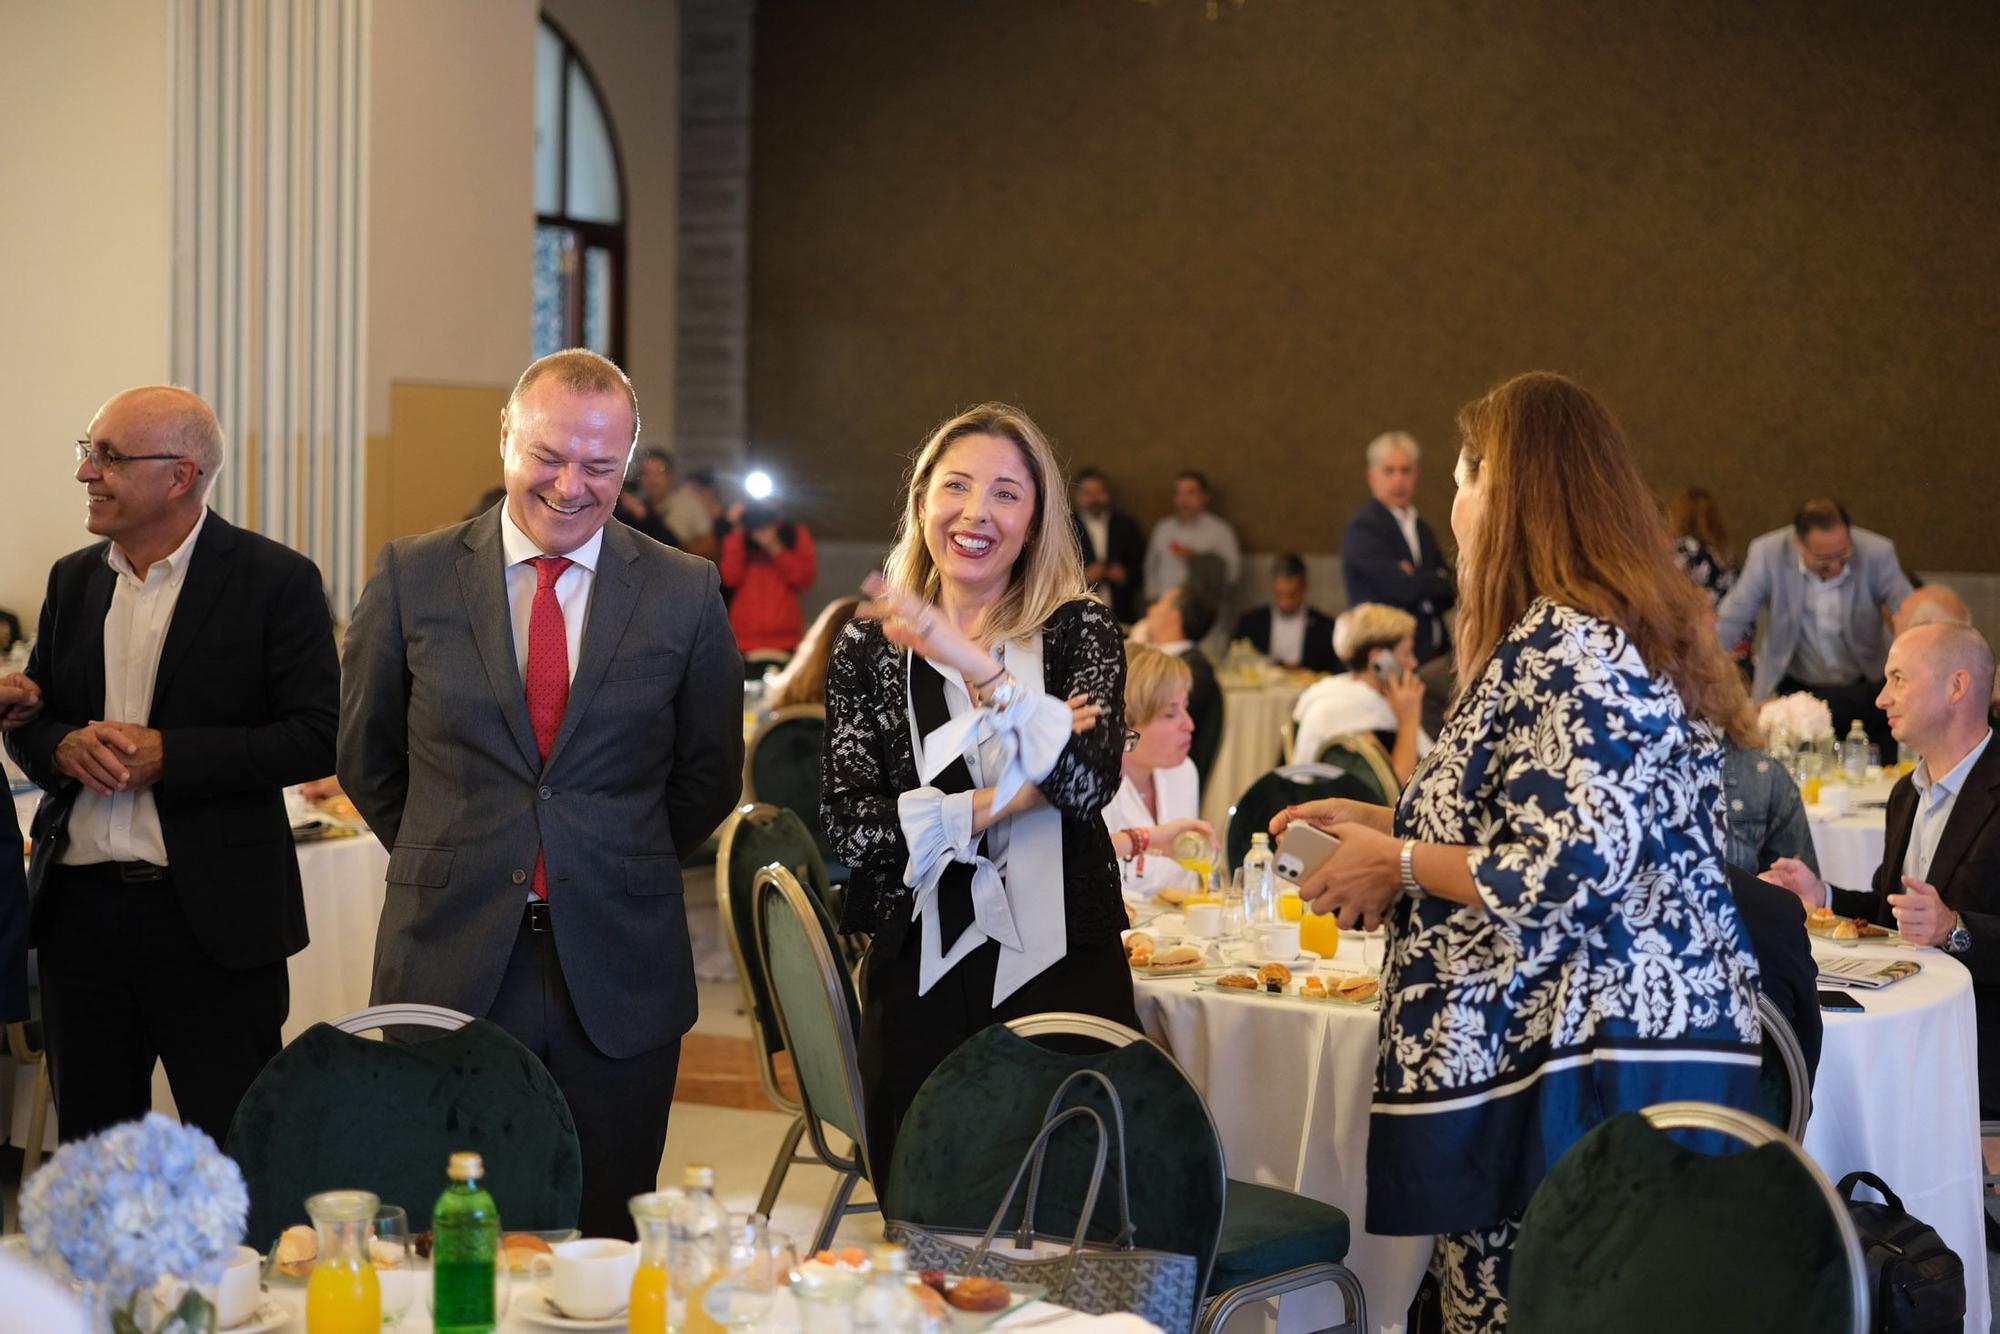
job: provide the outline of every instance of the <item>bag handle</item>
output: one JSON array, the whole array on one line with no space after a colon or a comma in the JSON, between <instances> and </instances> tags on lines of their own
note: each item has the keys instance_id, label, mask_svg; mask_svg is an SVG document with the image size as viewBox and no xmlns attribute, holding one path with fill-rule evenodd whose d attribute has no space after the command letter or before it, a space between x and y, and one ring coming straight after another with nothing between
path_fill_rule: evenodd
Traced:
<instances>
[{"instance_id":1,"label":"bag handle","mask_svg":"<svg viewBox=\"0 0 2000 1334\"><path fill-rule=\"evenodd\" d=\"M1133 1249L1136 1229L1129 1207L1128 1165L1122 1104L1115 1086L1107 1076L1095 1069L1081 1069L1070 1074L1057 1088L1045 1113L1045 1124L1055 1115L1072 1088L1080 1081L1094 1081L1100 1085L1108 1098L1116 1137L1117 1196L1121 1227L1112 1244L1119 1250ZM1034 1234L1033 1221L1038 1193L1042 1161L1038 1159L1029 1177L1026 1201L1016 1236L1016 1245L1024 1249L1031 1246ZM1086 1212L1082 1221L1087 1229L1092 1212Z\"/></svg>"},{"instance_id":2,"label":"bag handle","mask_svg":"<svg viewBox=\"0 0 2000 1334\"><path fill-rule=\"evenodd\" d=\"M968 1264L968 1274L977 1274L990 1254L991 1247L1007 1212L1031 1167L1038 1168L1051 1136L1065 1122L1080 1117L1088 1119L1096 1128L1096 1155L1082 1213L1069 1249L1063 1278L1052 1294L1059 1298L1066 1289L1082 1247L1089 1220L1094 1212L1106 1162L1107 1139L1103 1121L1094 1109L1080 1106L1070 1108L1045 1121L1022 1161Z\"/></svg>"},{"instance_id":3,"label":"bag handle","mask_svg":"<svg viewBox=\"0 0 2000 1334\"><path fill-rule=\"evenodd\" d=\"M1865 1170L1856 1170L1845 1175L1837 1184L1836 1193L1842 1201L1850 1204L1854 1203L1853 1197L1855 1186L1860 1185L1869 1186L1882 1196L1888 1205L1900 1213L1907 1213L1895 1192L1877 1175Z\"/></svg>"}]
</instances>

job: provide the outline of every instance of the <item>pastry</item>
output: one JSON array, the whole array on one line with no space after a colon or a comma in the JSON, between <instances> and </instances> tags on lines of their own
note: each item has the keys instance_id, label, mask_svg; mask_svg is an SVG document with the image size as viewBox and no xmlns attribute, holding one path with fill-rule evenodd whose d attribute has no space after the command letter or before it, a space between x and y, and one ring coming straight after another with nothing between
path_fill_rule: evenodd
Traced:
<instances>
[{"instance_id":1,"label":"pastry","mask_svg":"<svg viewBox=\"0 0 2000 1334\"><path fill-rule=\"evenodd\" d=\"M1195 889L1170 887L1159 890L1153 896L1155 902L1174 907L1180 907L1191 897L1200 892Z\"/></svg>"},{"instance_id":2,"label":"pastry","mask_svg":"<svg viewBox=\"0 0 2000 1334\"><path fill-rule=\"evenodd\" d=\"M1317 999L1325 999L1328 994L1324 979L1316 975L1309 975L1301 981L1299 989L1299 996Z\"/></svg>"},{"instance_id":3,"label":"pastry","mask_svg":"<svg viewBox=\"0 0 2000 1334\"><path fill-rule=\"evenodd\" d=\"M922 1310L925 1321L948 1322L947 1298L943 1290L943 1278L935 1285L927 1281L911 1284L911 1292Z\"/></svg>"},{"instance_id":4,"label":"pastry","mask_svg":"<svg viewBox=\"0 0 2000 1334\"><path fill-rule=\"evenodd\" d=\"M274 1267L280 1272L292 1277L305 1277L310 1273L317 1256L317 1232L311 1225L299 1224L287 1228L281 1235L274 1249L272 1259Z\"/></svg>"},{"instance_id":5,"label":"pastry","mask_svg":"<svg viewBox=\"0 0 2000 1334\"><path fill-rule=\"evenodd\" d=\"M1004 1309L1012 1298L1008 1288L998 1280L975 1276L962 1279L951 1286L944 1299L960 1310L990 1312Z\"/></svg>"},{"instance_id":6,"label":"pastry","mask_svg":"<svg viewBox=\"0 0 2000 1334\"><path fill-rule=\"evenodd\" d=\"M1853 920L1844 918L1834 923L1829 934L1830 939L1839 940L1858 940L1860 936L1860 925Z\"/></svg>"},{"instance_id":7,"label":"pastry","mask_svg":"<svg viewBox=\"0 0 2000 1334\"><path fill-rule=\"evenodd\" d=\"M1824 906L1811 908L1807 913L1808 924L1814 927L1824 928L1832 925L1836 919L1836 915L1830 907Z\"/></svg>"},{"instance_id":8,"label":"pastry","mask_svg":"<svg viewBox=\"0 0 2000 1334\"><path fill-rule=\"evenodd\" d=\"M1259 985L1257 979L1247 974L1237 973L1220 976L1215 983L1219 986L1250 990L1255 991Z\"/></svg>"},{"instance_id":9,"label":"pastry","mask_svg":"<svg viewBox=\"0 0 2000 1334\"><path fill-rule=\"evenodd\" d=\"M1354 1002L1363 1001L1374 997L1379 989L1378 979L1362 975L1353 975L1342 979L1335 985L1335 994L1341 999Z\"/></svg>"},{"instance_id":10,"label":"pastry","mask_svg":"<svg viewBox=\"0 0 2000 1334\"><path fill-rule=\"evenodd\" d=\"M1267 985L1276 984L1281 988L1292 980L1292 974L1288 967L1281 963L1271 962L1259 968L1257 975L1259 982Z\"/></svg>"},{"instance_id":11,"label":"pastry","mask_svg":"<svg viewBox=\"0 0 2000 1334\"><path fill-rule=\"evenodd\" d=\"M510 1270L517 1273L526 1272L537 1254L552 1254L552 1249L548 1242L532 1233L504 1233L501 1242Z\"/></svg>"},{"instance_id":12,"label":"pastry","mask_svg":"<svg viewBox=\"0 0 2000 1334\"><path fill-rule=\"evenodd\" d=\"M1153 957L1156 944L1152 936L1142 931L1132 931L1126 937L1124 942L1130 964L1135 967L1143 967L1150 963Z\"/></svg>"},{"instance_id":13,"label":"pastry","mask_svg":"<svg viewBox=\"0 0 2000 1334\"><path fill-rule=\"evenodd\" d=\"M399 1241L389 1241L376 1237L371 1237L368 1242L369 1260L375 1269L400 1269L405 1261L405 1245Z\"/></svg>"},{"instance_id":14,"label":"pastry","mask_svg":"<svg viewBox=\"0 0 2000 1334\"><path fill-rule=\"evenodd\" d=\"M1865 922L1858 922L1857 926L1861 938L1865 939L1886 938L1892 933L1888 928Z\"/></svg>"},{"instance_id":15,"label":"pastry","mask_svg":"<svg viewBox=\"0 0 2000 1334\"><path fill-rule=\"evenodd\" d=\"M1152 954L1150 966L1154 969L1192 966L1200 964L1202 960L1202 953L1198 948L1188 945L1177 945Z\"/></svg>"}]
</instances>

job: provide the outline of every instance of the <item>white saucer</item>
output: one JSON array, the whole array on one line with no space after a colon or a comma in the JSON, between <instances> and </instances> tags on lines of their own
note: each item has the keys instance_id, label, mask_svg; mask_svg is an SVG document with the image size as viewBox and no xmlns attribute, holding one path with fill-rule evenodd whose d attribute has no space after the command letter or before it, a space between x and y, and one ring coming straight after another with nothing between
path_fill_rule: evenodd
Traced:
<instances>
[{"instance_id":1,"label":"white saucer","mask_svg":"<svg viewBox=\"0 0 2000 1334\"><path fill-rule=\"evenodd\" d=\"M256 1309L247 1320L238 1324L220 1328L220 1334L262 1334L282 1328L291 1318L291 1313L282 1303L265 1294Z\"/></svg>"},{"instance_id":2,"label":"white saucer","mask_svg":"<svg viewBox=\"0 0 2000 1334\"><path fill-rule=\"evenodd\" d=\"M609 1317L594 1319L583 1319L563 1314L544 1293L538 1290L531 1290L514 1303L513 1311L535 1324L554 1329L569 1330L624 1330L628 1323L627 1312L623 1309Z\"/></svg>"}]
</instances>

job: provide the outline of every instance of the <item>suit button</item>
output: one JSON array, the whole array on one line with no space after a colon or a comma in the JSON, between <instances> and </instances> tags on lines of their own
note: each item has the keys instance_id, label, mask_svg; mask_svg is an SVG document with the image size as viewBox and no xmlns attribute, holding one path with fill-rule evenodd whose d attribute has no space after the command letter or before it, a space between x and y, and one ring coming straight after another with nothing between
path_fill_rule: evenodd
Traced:
<instances>
[{"instance_id":1,"label":"suit button","mask_svg":"<svg viewBox=\"0 0 2000 1334\"><path fill-rule=\"evenodd\" d=\"M540 799L545 801L551 799L554 794L552 789L547 786L541 786L538 791L538 795Z\"/></svg>"},{"instance_id":2,"label":"suit button","mask_svg":"<svg viewBox=\"0 0 2000 1334\"><path fill-rule=\"evenodd\" d=\"M513 883L517 885L525 883L528 877L526 871L520 869L516 869L511 872L510 877Z\"/></svg>"}]
</instances>

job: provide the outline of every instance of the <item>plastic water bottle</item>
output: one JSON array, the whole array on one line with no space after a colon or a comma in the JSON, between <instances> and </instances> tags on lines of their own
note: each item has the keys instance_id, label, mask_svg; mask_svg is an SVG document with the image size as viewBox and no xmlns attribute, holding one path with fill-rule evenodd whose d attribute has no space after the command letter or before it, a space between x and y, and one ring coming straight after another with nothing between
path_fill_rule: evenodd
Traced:
<instances>
[{"instance_id":1,"label":"plastic water bottle","mask_svg":"<svg viewBox=\"0 0 2000 1334\"><path fill-rule=\"evenodd\" d=\"M870 1283L857 1300L853 1315L853 1326L856 1331L871 1331L875 1334L918 1334L923 1325L922 1308L911 1289L907 1253L901 1245L884 1243L874 1246L871 1255L872 1274Z\"/></svg>"},{"instance_id":2,"label":"plastic water bottle","mask_svg":"<svg viewBox=\"0 0 2000 1334\"><path fill-rule=\"evenodd\" d=\"M1840 746L1840 760L1842 773L1849 784L1858 785L1865 782L1870 744L1859 719L1852 721L1848 733Z\"/></svg>"},{"instance_id":3,"label":"plastic water bottle","mask_svg":"<svg viewBox=\"0 0 2000 1334\"><path fill-rule=\"evenodd\" d=\"M1247 923L1252 926L1279 921L1280 917L1274 859L1267 834L1260 831L1252 834L1251 844L1242 864Z\"/></svg>"},{"instance_id":4,"label":"plastic water bottle","mask_svg":"<svg viewBox=\"0 0 2000 1334\"><path fill-rule=\"evenodd\" d=\"M500 1222L493 1197L482 1187L483 1160L477 1152L451 1153L448 1166L450 1184L435 1205L432 1218L433 1240L434 1327L438 1334L492 1334L496 1327L496 1293Z\"/></svg>"}]
</instances>

